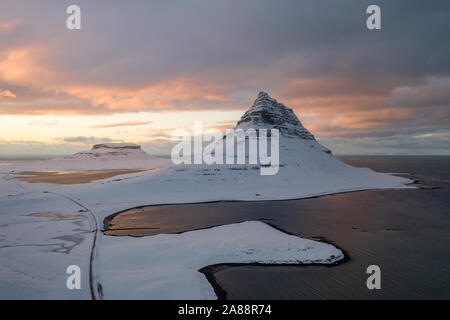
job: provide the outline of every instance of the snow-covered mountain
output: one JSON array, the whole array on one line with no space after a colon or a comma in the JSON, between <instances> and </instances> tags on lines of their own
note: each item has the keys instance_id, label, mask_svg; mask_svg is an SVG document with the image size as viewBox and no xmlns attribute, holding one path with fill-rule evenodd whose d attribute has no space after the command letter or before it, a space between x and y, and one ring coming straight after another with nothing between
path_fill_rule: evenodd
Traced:
<instances>
[{"instance_id":1,"label":"snow-covered mountain","mask_svg":"<svg viewBox=\"0 0 450 320\"><path fill-rule=\"evenodd\" d=\"M90 187L96 188L95 197L91 200L97 203L101 200L105 206L105 213L112 213L117 210L136 206L163 203L198 202L220 200L245 200L290 199L349 191L380 188L403 188L411 180L374 171L367 168L355 168L344 163L332 155L329 149L318 143L314 137L301 123L292 110L277 101L264 92L260 92L254 103L237 123L236 128L245 129L280 129L279 144L279 164L275 175L261 176L262 164L248 164L248 151L245 164L238 164L238 160L230 164L189 164L173 165L171 160L153 157L145 153L137 144L102 144L94 146L91 151L81 152L66 158L32 163L14 167L15 171L24 170L58 170L164 168L164 170L155 170L134 174L135 178L118 182L113 179L99 189L97 184L102 182L94 182L80 186L67 187L89 202L92 196ZM248 143L248 138L242 142ZM60 186L54 186L60 191Z\"/></svg>"},{"instance_id":2,"label":"snow-covered mountain","mask_svg":"<svg viewBox=\"0 0 450 320\"><path fill-rule=\"evenodd\" d=\"M69 160L98 160L100 159L104 161L119 160L129 160L146 159L153 158L143 151L139 145L131 143L105 143L103 144L97 144L93 146L91 150L79 152L73 155L64 157L64 159Z\"/></svg>"},{"instance_id":3,"label":"snow-covered mountain","mask_svg":"<svg viewBox=\"0 0 450 320\"><path fill-rule=\"evenodd\" d=\"M151 170L134 173L122 179L108 178L83 184L65 185L31 183L16 180L8 171L0 172L0 224L4 225L4 242L8 248L0 264L3 274L14 280L5 282L3 292L14 293L13 297L28 298L90 298L89 290L77 290L76 296L64 286L66 280L64 271L67 266L75 263L85 270L93 270L94 288L101 282L105 298L214 298L214 292L198 269L210 264L229 262L259 262L282 263L316 261L330 263L342 257L342 252L332 246L284 235L261 222L248 222L174 235L161 235L136 239L103 236L102 232L80 232L89 226L95 231L100 231L103 218L126 209L149 205L235 200L275 200L300 198L367 189L404 188L411 180L362 168L356 168L339 161L308 132L291 110L262 92L237 124L237 128L258 130L275 128L280 130L279 169L275 175L261 175L259 164L204 164L171 166L161 170ZM22 170L66 170L151 168L170 165L171 161L152 157L144 153L136 144L104 144L69 157L12 167L16 172ZM70 241L72 233L75 239L86 239L67 254L57 255L51 250L42 250L42 244L54 245L55 241ZM32 219L42 219L31 215L39 212L79 215L85 219L76 222L65 220L43 223ZM89 277L84 277L82 288L89 288ZM48 276L41 270L50 270L57 278ZM72 248L72 239L64 248ZM189 290L179 290L180 286Z\"/></svg>"},{"instance_id":4,"label":"snow-covered mountain","mask_svg":"<svg viewBox=\"0 0 450 320\"><path fill-rule=\"evenodd\" d=\"M349 167L338 160L331 155L331 151L317 142L314 136L305 128L292 110L268 95L266 92L260 91L252 106L245 112L234 128L235 130L240 129L245 132L245 139L236 139L234 150L228 150L229 146L222 141L233 138L237 131L231 132L231 136L227 133L224 138L217 142L214 147L210 146L206 153L216 154L217 150L221 150L221 154L225 155L226 163L239 163L237 153L238 149L245 148L245 165L239 165L235 166L234 170L258 169L264 175L268 175L277 174L279 170L287 171L291 169L295 171L294 176L303 170L312 170L317 173L326 172L322 167L317 168L316 165L323 163L323 167L327 167L330 169L337 165L340 166ZM259 145L262 129L267 130L268 140L267 142L268 148L263 154L270 153L270 164L265 163L261 165L261 150L259 146L257 152L255 148L253 151L258 153L256 156L257 160L256 167L254 160L250 164L250 145ZM279 148L272 150L270 132L271 129L277 129L279 133ZM251 131L256 132L256 134L252 136ZM279 155L274 157L274 153L279 153Z\"/></svg>"},{"instance_id":5,"label":"snow-covered mountain","mask_svg":"<svg viewBox=\"0 0 450 320\"><path fill-rule=\"evenodd\" d=\"M242 130L254 129L257 131L260 129L278 129L280 133L280 163L286 165L289 160L297 159L295 165L300 165L300 163L315 158L315 153L319 158L323 157L321 153L325 153L331 155L331 151L327 148L318 143L314 136L305 128L292 110L268 95L266 92L260 91L252 106L248 109L237 123L234 129L244 129ZM333 159L338 160L331 156Z\"/></svg>"},{"instance_id":6,"label":"snow-covered mountain","mask_svg":"<svg viewBox=\"0 0 450 320\"><path fill-rule=\"evenodd\" d=\"M133 179L107 183L96 189L95 196L91 194L89 186L83 187L84 190L74 190L73 196L84 198L88 203L103 203L98 207L102 217L124 209L144 205L175 203L185 203L226 200L264 200L291 199L358 190L385 188L404 188L411 180L383 173L379 173L367 168L355 168L344 163L332 155L329 149L318 143L314 137L300 122L292 111L262 91L254 103L237 124L236 128L249 129L278 128L281 132L279 142L279 171L274 175L261 175L259 164L223 164L188 164L174 165L163 170L143 172Z\"/></svg>"},{"instance_id":7,"label":"snow-covered mountain","mask_svg":"<svg viewBox=\"0 0 450 320\"><path fill-rule=\"evenodd\" d=\"M91 150L79 152L73 155L51 160L22 163L17 164L11 167L15 171L33 171L46 170L50 171L63 170L98 170L121 169L140 169L163 168L170 166L172 164L170 159L165 159L152 156L143 151L139 145L131 143L105 143L94 145ZM7 170L10 168L3 168Z\"/></svg>"}]
</instances>

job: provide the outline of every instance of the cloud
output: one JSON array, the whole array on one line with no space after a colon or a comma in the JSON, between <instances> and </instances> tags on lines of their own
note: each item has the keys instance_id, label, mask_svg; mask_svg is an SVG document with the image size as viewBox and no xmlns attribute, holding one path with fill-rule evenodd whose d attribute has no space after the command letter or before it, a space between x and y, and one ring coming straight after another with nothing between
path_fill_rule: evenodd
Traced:
<instances>
[{"instance_id":1,"label":"cloud","mask_svg":"<svg viewBox=\"0 0 450 320\"><path fill-rule=\"evenodd\" d=\"M143 136L148 137L153 143L165 141L170 141L172 136L173 132L179 128L169 128L161 129L155 128L157 129L152 129L146 130L143 134Z\"/></svg>"},{"instance_id":2,"label":"cloud","mask_svg":"<svg viewBox=\"0 0 450 320\"><path fill-rule=\"evenodd\" d=\"M181 1L175 5L160 1L152 2L138 1L133 4L80 1L81 8L91 16L89 30L70 34L63 28L55 28L60 12L48 3L43 3L45 14L23 13L25 17L16 21L13 16L7 24L11 30L26 25L39 26L39 33L25 45L4 50L0 65L4 71L1 77L9 83L37 88L51 100L68 101L68 114L111 113L150 110L193 110L245 108L255 93L262 88L274 92L283 100L296 99L308 104L326 97L335 100L345 97L373 97L389 95L396 88L414 86L425 82L425 78L431 75L442 76L449 75L450 67L448 60L450 45L440 37L450 31L449 12L446 1L436 1L432 7L419 1L379 1L383 14L383 28L381 32L370 32L365 27L365 9L370 1L349 1L338 5L332 1L288 1L282 6L274 2L262 2L256 6L250 3L213 3L200 1L195 8ZM64 112L42 99L35 108L43 112ZM36 110L8 105L3 112L36 113ZM18 12L25 5L11 5L10 12ZM120 21L109 18L120 13ZM53 38L44 37L51 29ZM272 12L268 20L266 12Z\"/></svg>"},{"instance_id":3,"label":"cloud","mask_svg":"<svg viewBox=\"0 0 450 320\"><path fill-rule=\"evenodd\" d=\"M321 139L320 142L333 149L333 153L338 154L358 154L381 155L385 154L396 155L449 155L448 147L450 143L450 131L443 134L432 134L425 136L413 136L402 135L398 136L361 139L353 140L342 140L330 138Z\"/></svg>"},{"instance_id":4,"label":"cloud","mask_svg":"<svg viewBox=\"0 0 450 320\"><path fill-rule=\"evenodd\" d=\"M114 127L133 126L139 126L149 124L153 122L151 121L126 121L128 122L123 122L106 124L89 126L89 128L109 128Z\"/></svg>"},{"instance_id":5,"label":"cloud","mask_svg":"<svg viewBox=\"0 0 450 320\"><path fill-rule=\"evenodd\" d=\"M0 33L8 32L9 31L19 25L23 23L23 20L21 19L15 19L5 23L0 23Z\"/></svg>"},{"instance_id":6,"label":"cloud","mask_svg":"<svg viewBox=\"0 0 450 320\"><path fill-rule=\"evenodd\" d=\"M25 23L23 18L11 18L4 22L0 20L0 51L17 48L24 45L29 45L33 40L33 27L29 23ZM2 13L5 11L1 11Z\"/></svg>"},{"instance_id":7,"label":"cloud","mask_svg":"<svg viewBox=\"0 0 450 320\"><path fill-rule=\"evenodd\" d=\"M9 90L4 90L0 89L0 99L5 98L15 98L17 97L14 93Z\"/></svg>"},{"instance_id":8,"label":"cloud","mask_svg":"<svg viewBox=\"0 0 450 320\"><path fill-rule=\"evenodd\" d=\"M206 129L216 129L222 131L224 134L226 130L226 129L230 129L235 127L237 123L236 121L232 120L224 120L217 122Z\"/></svg>"},{"instance_id":9,"label":"cloud","mask_svg":"<svg viewBox=\"0 0 450 320\"><path fill-rule=\"evenodd\" d=\"M1 138L0 140L0 144L10 145L19 144L38 144L41 142L32 140L16 139L5 139Z\"/></svg>"},{"instance_id":10,"label":"cloud","mask_svg":"<svg viewBox=\"0 0 450 320\"><path fill-rule=\"evenodd\" d=\"M103 143L124 142L121 140L114 140L106 137L102 137L88 136L90 137L84 136L79 136L75 137L68 137L62 138L62 141L69 143L80 144L89 145Z\"/></svg>"},{"instance_id":11,"label":"cloud","mask_svg":"<svg viewBox=\"0 0 450 320\"><path fill-rule=\"evenodd\" d=\"M0 139L0 151L2 155L26 155L27 157L30 155L61 155L72 154L86 149L86 145L76 145L64 143L45 143L37 141L16 140L12 141L5 141Z\"/></svg>"},{"instance_id":12,"label":"cloud","mask_svg":"<svg viewBox=\"0 0 450 320\"><path fill-rule=\"evenodd\" d=\"M72 96L90 101L91 108L105 106L112 112L116 112L122 110L136 111L151 110L155 111L168 110L191 110L211 108L230 99L224 95L220 86L205 82L200 82L189 77L183 77L166 80L140 88L100 87L94 85L77 87L70 86L66 87L60 87L60 90Z\"/></svg>"},{"instance_id":13,"label":"cloud","mask_svg":"<svg viewBox=\"0 0 450 320\"><path fill-rule=\"evenodd\" d=\"M184 1L134 1L132 5L121 2L79 0L79 4L88 19L79 32L68 32L61 23L61 7L45 1L40 4L42 10L23 10L33 2L0 3L0 87L14 94L16 98L0 96L0 114L61 114L114 114L126 112L153 111L227 110L248 108L259 89L267 90L280 101L293 108L307 127L317 136L325 138L350 139L398 136L399 131L425 134L448 128L450 109L450 42L443 40L450 31L450 8L447 0L436 0L430 5L420 0L376 1L382 11L382 30L370 31L365 27L366 9L373 2L368 0L350 0L338 4L334 1L284 1L282 6L275 1L251 2L215 1L198 1L195 6Z\"/></svg>"},{"instance_id":14,"label":"cloud","mask_svg":"<svg viewBox=\"0 0 450 320\"><path fill-rule=\"evenodd\" d=\"M28 123L29 126L52 126L60 124L58 120L46 121L40 121L36 120Z\"/></svg>"}]
</instances>

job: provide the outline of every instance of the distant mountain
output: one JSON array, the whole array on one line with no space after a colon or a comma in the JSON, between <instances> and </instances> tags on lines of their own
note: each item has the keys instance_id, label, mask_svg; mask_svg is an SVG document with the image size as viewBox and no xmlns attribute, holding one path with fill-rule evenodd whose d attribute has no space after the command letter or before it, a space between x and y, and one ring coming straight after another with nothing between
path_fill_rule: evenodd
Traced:
<instances>
[{"instance_id":1,"label":"distant mountain","mask_svg":"<svg viewBox=\"0 0 450 320\"><path fill-rule=\"evenodd\" d=\"M153 158L141 149L141 146L131 143L105 143L103 144L97 144L93 146L91 150L79 152L73 155L64 157L64 159L69 160L85 160L102 159L107 161L116 160L127 160L148 159Z\"/></svg>"},{"instance_id":2,"label":"distant mountain","mask_svg":"<svg viewBox=\"0 0 450 320\"><path fill-rule=\"evenodd\" d=\"M139 145L131 143L105 143L94 145L91 150L79 152L75 154L58 159L21 163L14 165L15 171L25 171L32 170L36 171L43 170L53 171L60 170L96 170L119 169L142 169L163 168L172 165L171 159L164 159L152 156L143 151Z\"/></svg>"}]
</instances>

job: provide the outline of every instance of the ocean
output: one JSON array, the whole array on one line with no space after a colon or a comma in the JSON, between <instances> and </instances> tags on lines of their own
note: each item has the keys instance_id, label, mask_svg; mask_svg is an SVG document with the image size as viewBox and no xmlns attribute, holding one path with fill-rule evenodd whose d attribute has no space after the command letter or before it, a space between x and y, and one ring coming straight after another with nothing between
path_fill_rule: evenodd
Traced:
<instances>
[{"instance_id":1,"label":"ocean","mask_svg":"<svg viewBox=\"0 0 450 320\"><path fill-rule=\"evenodd\" d=\"M3 166L13 164L19 162L26 162L43 160L47 160L62 157L62 155L0 155L0 166Z\"/></svg>"}]
</instances>

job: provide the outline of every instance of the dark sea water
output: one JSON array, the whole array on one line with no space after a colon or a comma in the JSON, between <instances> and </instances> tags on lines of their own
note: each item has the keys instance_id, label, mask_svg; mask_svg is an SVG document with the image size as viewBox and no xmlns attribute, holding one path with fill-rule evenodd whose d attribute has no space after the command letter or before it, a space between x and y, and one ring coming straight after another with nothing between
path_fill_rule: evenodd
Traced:
<instances>
[{"instance_id":1,"label":"dark sea water","mask_svg":"<svg viewBox=\"0 0 450 320\"><path fill-rule=\"evenodd\" d=\"M440 187L440 189L424 190L395 190L367 191L282 203L277 210L280 217L274 212L274 223L290 231L306 237L323 236L344 248L350 256L351 261L332 268L301 267L231 267L215 273L216 280L227 292L230 299L382 299L415 299L450 298L450 157L351 157L342 159L352 165L367 167L386 172L406 172L430 186ZM368 290L366 286L366 267L372 263L381 267L381 290Z\"/></svg>"},{"instance_id":2,"label":"dark sea water","mask_svg":"<svg viewBox=\"0 0 450 320\"><path fill-rule=\"evenodd\" d=\"M421 299L450 298L450 157L353 157L341 157L346 162L354 166L371 168L377 171L406 174L432 188L409 190L379 190L355 192L309 199L283 201L219 203L152 207L129 214L130 228L143 227L137 233L148 234L164 232L178 232L186 230L249 220L263 220L294 234L307 238L324 237L345 250L350 257L349 261L334 267L300 266L231 266L217 269L214 274L216 281L228 294L227 299ZM366 267L375 264L381 268L381 290L368 290L366 286Z\"/></svg>"}]
</instances>

